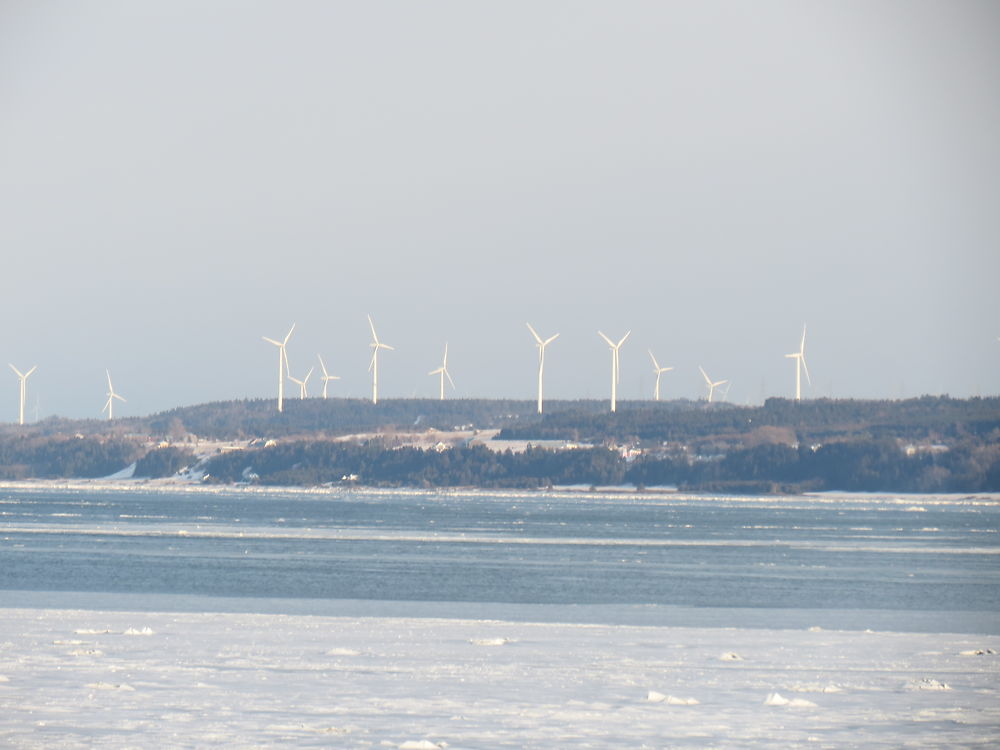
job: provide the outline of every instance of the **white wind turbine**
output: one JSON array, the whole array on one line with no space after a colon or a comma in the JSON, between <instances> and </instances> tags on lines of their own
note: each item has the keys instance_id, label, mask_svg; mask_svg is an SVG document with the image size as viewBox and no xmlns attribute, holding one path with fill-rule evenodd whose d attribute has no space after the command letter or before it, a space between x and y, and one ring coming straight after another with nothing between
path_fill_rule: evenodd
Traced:
<instances>
[{"instance_id":1,"label":"white wind turbine","mask_svg":"<svg viewBox=\"0 0 1000 750\"><path fill-rule=\"evenodd\" d=\"M303 379L299 379L292 377L289 373L288 379L300 386L300 399L304 399L308 397L307 388L307 384L309 379L314 371L314 367L311 367Z\"/></svg>"},{"instance_id":2,"label":"white wind turbine","mask_svg":"<svg viewBox=\"0 0 1000 750\"><path fill-rule=\"evenodd\" d=\"M599 330L599 334L607 343L612 351L611 391L611 403L610 410L615 413L616 409L617 386L620 380L620 358L619 356L620 348L630 335L630 331L625 334L617 344Z\"/></svg>"},{"instance_id":3,"label":"white wind turbine","mask_svg":"<svg viewBox=\"0 0 1000 750\"><path fill-rule=\"evenodd\" d=\"M708 388L708 393L707 400L710 404L713 400L713 396L715 388L728 382L728 380L712 381L701 366L698 367L705 380Z\"/></svg>"},{"instance_id":4,"label":"white wind turbine","mask_svg":"<svg viewBox=\"0 0 1000 750\"><path fill-rule=\"evenodd\" d=\"M114 391L109 370L106 370L108 385L108 390L107 394L108 398L101 412L107 411L109 420L113 419L113 403L115 399L125 402L126 400Z\"/></svg>"},{"instance_id":5,"label":"white wind turbine","mask_svg":"<svg viewBox=\"0 0 1000 750\"><path fill-rule=\"evenodd\" d=\"M544 362L544 355L546 347L556 339L560 334L555 334L544 341L530 324L531 323L525 323L536 341L539 352L538 387L538 391L537 410L540 415L543 411L543 384Z\"/></svg>"},{"instance_id":6,"label":"white wind turbine","mask_svg":"<svg viewBox=\"0 0 1000 750\"><path fill-rule=\"evenodd\" d=\"M24 425L24 412L26 396L26 383L27 379L38 367L34 366L25 373L20 372L13 364L10 364L11 369L13 370L19 379L19 392L20 396L19 403L19 424Z\"/></svg>"},{"instance_id":7,"label":"white wind turbine","mask_svg":"<svg viewBox=\"0 0 1000 750\"><path fill-rule=\"evenodd\" d=\"M446 341L443 360L441 367L434 369L427 374L432 375L440 375L440 400L444 400L445 396L445 377L450 382L453 389L456 387L447 367L448 345Z\"/></svg>"},{"instance_id":8,"label":"white wind turbine","mask_svg":"<svg viewBox=\"0 0 1000 750\"><path fill-rule=\"evenodd\" d=\"M807 380L811 386L811 380L807 366L804 357L804 345L806 333L806 327L804 324L799 352L791 353L784 356L796 360L796 383L795 400L801 400L801 373L804 368Z\"/></svg>"},{"instance_id":9,"label":"white wind turbine","mask_svg":"<svg viewBox=\"0 0 1000 750\"><path fill-rule=\"evenodd\" d=\"M668 372L674 369L673 367L660 367L652 351L648 349L653 364L656 377L654 391L654 401L660 401L660 378L663 373Z\"/></svg>"},{"instance_id":10,"label":"white wind turbine","mask_svg":"<svg viewBox=\"0 0 1000 750\"><path fill-rule=\"evenodd\" d=\"M373 376L373 391L372 400L373 404L377 404L378 393L377 389L378 383L378 353L380 349L394 350L394 347L385 344L379 341L371 316L368 314L368 321L372 332L373 340L370 345L373 349L373 353L369 368Z\"/></svg>"},{"instance_id":11,"label":"white wind turbine","mask_svg":"<svg viewBox=\"0 0 1000 750\"><path fill-rule=\"evenodd\" d=\"M277 408L279 412L283 412L284 384L284 380L288 370L286 346L295 327L295 323L293 323L287 334L281 342L267 337L261 337L266 341L278 347L279 353L278 370L279 368L278 389Z\"/></svg>"},{"instance_id":12,"label":"white wind turbine","mask_svg":"<svg viewBox=\"0 0 1000 750\"><path fill-rule=\"evenodd\" d=\"M340 376L330 375L328 372L324 362L321 356L317 355L321 366L322 374L321 379L323 382L322 398L327 399L327 390L329 381L334 380L339 380Z\"/></svg>"}]
</instances>

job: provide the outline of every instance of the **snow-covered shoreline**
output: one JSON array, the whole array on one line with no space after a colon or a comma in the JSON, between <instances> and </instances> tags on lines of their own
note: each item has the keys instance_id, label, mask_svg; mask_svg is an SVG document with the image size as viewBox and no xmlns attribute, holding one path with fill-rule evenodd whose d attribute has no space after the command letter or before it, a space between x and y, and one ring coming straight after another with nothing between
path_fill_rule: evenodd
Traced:
<instances>
[{"instance_id":1,"label":"snow-covered shoreline","mask_svg":"<svg viewBox=\"0 0 1000 750\"><path fill-rule=\"evenodd\" d=\"M239 746L244 747L315 746L423 748L564 747L986 747L1000 730L1000 643L996 636L878 632L864 633L808 628L797 630L628 626L405 617L368 617L0 608L0 745L26 748Z\"/></svg>"},{"instance_id":2,"label":"snow-covered shoreline","mask_svg":"<svg viewBox=\"0 0 1000 750\"><path fill-rule=\"evenodd\" d=\"M664 500L715 499L747 504L788 503L806 500L819 504L848 501L863 502L868 501L917 509L924 503L935 505L961 503L990 506L1000 505L1000 493L945 493L923 494L828 491L795 495L723 495L710 493L684 492L669 488L648 488L641 490L628 486L591 487L580 485L562 485L544 489L499 489L468 487L419 488L415 487L376 487L360 485L322 486L279 486L244 484L209 484L172 477L159 479L111 478L106 477L95 479L48 479L0 480L0 490L89 491L135 493L238 493L250 495L281 494L324 497L344 495L377 497L388 496L440 497L457 495L477 497L527 498L561 496Z\"/></svg>"}]
</instances>

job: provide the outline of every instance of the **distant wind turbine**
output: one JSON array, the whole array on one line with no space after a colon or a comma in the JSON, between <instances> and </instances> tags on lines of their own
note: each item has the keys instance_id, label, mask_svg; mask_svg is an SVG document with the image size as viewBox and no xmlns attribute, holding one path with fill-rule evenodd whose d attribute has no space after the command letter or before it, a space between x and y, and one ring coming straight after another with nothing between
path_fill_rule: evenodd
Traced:
<instances>
[{"instance_id":1,"label":"distant wind turbine","mask_svg":"<svg viewBox=\"0 0 1000 750\"><path fill-rule=\"evenodd\" d=\"M453 389L456 387L447 367L448 345L446 341L444 352L444 355L442 365L428 373L430 375L440 375L440 400L444 400L445 396L445 377L450 382Z\"/></svg>"},{"instance_id":2,"label":"distant wind turbine","mask_svg":"<svg viewBox=\"0 0 1000 750\"><path fill-rule=\"evenodd\" d=\"M279 371L277 408L279 412L283 412L284 386L284 380L288 372L287 353L286 346L295 327L295 323L293 323L287 334L281 342L267 337L261 337L266 341L278 347L279 353L278 367Z\"/></svg>"},{"instance_id":3,"label":"distant wind turbine","mask_svg":"<svg viewBox=\"0 0 1000 750\"><path fill-rule=\"evenodd\" d=\"M380 349L394 350L394 347L382 343L378 338L371 316L368 314L368 321L372 332L373 340L370 345L373 350L372 358L370 363L369 370L373 376L373 391L372 400L373 404L377 404L378 396L378 354Z\"/></svg>"},{"instance_id":4,"label":"distant wind turbine","mask_svg":"<svg viewBox=\"0 0 1000 750\"><path fill-rule=\"evenodd\" d=\"M673 367L660 367L652 351L648 350L653 364L656 377L654 391L654 401L660 401L660 381L661 375L674 369Z\"/></svg>"},{"instance_id":5,"label":"distant wind turbine","mask_svg":"<svg viewBox=\"0 0 1000 750\"><path fill-rule=\"evenodd\" d=\"M547 339L543 340L530 324L531 323L525 323L536 341L539 352L538 387L537 411L540 415L543 411L543 388L544 356L546 347L554 341L561 334L557 333Z\"/></svg>"},{"instance_id":6,"label":"distant wind turbine","mask_svg":"<svg viewBox=\"0 0 1000 750\"><path fill-rule=\"evenodd\" d=\"M713 400L713 396L715 388L728 382L728 380L712 381L701 366L698 367L705 380L708 388L708 393L707 400L710 404Z\"/></svg>"},{"instance_id":7,"label":"distant wind turbine","mask_svg":"<svg viewBox=\"0 0 1000 750\"><path fill-rule=\"evenodd\" d=\"M795 400L801 400L801 373L804 368L808 383L811 385L811 380L804 356L804 345L806 333L806 326L804 325L799 351L791 354L786 354L785 357L796 360L796 379Z\"/></svg>"},{"instance_id":8,"label":"distant wind turbine","mask_svg":"<svg viewBox=\"0 0 1000 750\"><path fill-rule=\"evenodd\" d=\"M317 355L320 363L322 372L321 379L323 382L322 398L327 399L327 390L329 381L334 380L339 380L340 376L330 375L328 372L324 362L321 356Z\"/></svg>"},{"instance_id":9,"label":"distant wind turbine","mask_svg":"<svg viewBox=\"0 0 1000 750\"><path fill-rule=\"evenodd\" d=\"M38 366L34 366L25 373L20 372L13 364L10 364L11 369L13 370L19 379L19 424L24 425L24 414L26 395L26 382L28 377L35 372Z\"/></svg>"},{"instance_id":10,"label":"distant wind turbine","mask_svg":"<svg viewBox=\"0 0 1000 750\"><path fill-rule=\"evenodd\" d=\"M299 379L292 377L289 373L288 379L300 386L300 399L304 399L308 397L307 388L307 384L309 379L314 371L314 367L311 367L303 379Z\"/></svg>"},{"instance_id":11,"label":"distant wind turbine","mask_svg":"<svg viewBox=\"0 0 1000 750\"><path fill-rule=\"evenodd\" d=\"M113 419L113 403L115 399L125 402L127 400L114 391L109 370L106 370L108 385L108 390L107 394L108 398L102 411L107 411L109 420Z\"/></svg>"},{"instance_id":12,"label":"distant wind turbine","mask_svg":"<svg viewBox=\"0 0 1000 750\"><path fill-rule=\"evenodd\" d=\"M611 397L610 408L611 412L615 412L616 408L617 386L620 380L620 359L619 355L621 347L630 335L630 331L625 334L616 344L607 336L603 332L598 331L599 335L605 340L611 349L612 353L611 392Z\"/></svg>"}]
</instances>

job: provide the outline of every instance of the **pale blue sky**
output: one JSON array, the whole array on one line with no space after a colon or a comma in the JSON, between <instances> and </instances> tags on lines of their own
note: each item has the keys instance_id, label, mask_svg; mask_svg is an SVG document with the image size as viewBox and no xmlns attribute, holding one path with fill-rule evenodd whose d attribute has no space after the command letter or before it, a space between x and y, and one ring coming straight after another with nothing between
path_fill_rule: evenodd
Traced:
<instances>
[{"instance_id":1,"label":"pale blue sky","mask_svg":"<svg viewBox=\"0 0 1000 750\"><path fill-rule=\"evenodd\" d=\"M993 2L426 2L24 2L0 3L0 244L4 257L0 359L39 369L29 384L29 413L96 416L104 401L106 366L128 402L115 413L142 414L201 401L274 395L274 351L260 336L278 337L298 322L288 350L294 375L302 375L320 352L341 380L330 387L337 395L369 395L367 312L396 351L382 357L380 396L436 396L435 368L447 339L458 396L533 398L536 360L527 320L544 335L561 332L545 359L549 398L607 397L610 357L597 329L614 338L634 331L622 350L620 398L649 397L654 381L647 349L676 370L663 378L664 396L703 396L699 363L715 378L733 380L731 399L741 403L793 392L795 351L803 322L809 323L806 354L815 382L805 394L881 398L946 392L961 396L1000 392L1000 6ZM16 419L17 380L10 372L0 390L0 420Z\"/></svg>"}]
</instances>

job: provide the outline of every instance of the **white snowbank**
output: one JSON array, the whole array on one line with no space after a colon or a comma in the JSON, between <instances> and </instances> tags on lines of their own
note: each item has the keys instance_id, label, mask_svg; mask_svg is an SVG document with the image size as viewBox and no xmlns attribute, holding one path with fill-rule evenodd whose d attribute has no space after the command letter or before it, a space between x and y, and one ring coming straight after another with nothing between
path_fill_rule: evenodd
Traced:
<instances>
[{"instance_id":1,"label":"white snowbank","mask_svg":"<svg viewBox=\"0 0 1000 750\"><path fill-rule=\"evenodd\" d=\"M172 613L0 608L0 731L0 747L291 747L324 744L341 748L584 747L602 749L641 747L800 747L814 741L825 747L905 746L916 749L985 746L1000 733L1000 659L963 657L962 652L983 649L983 635L646 626L523 622L492 620L215 613ZM462 648L498 631L517 648ZM719 663L719 653L753 656L737 664ZM828 693L819 707L801 694ZM138 622L145 637L122 637ZM86 640L70 647L57 641Z\"/></svg>"}]
</instances>

